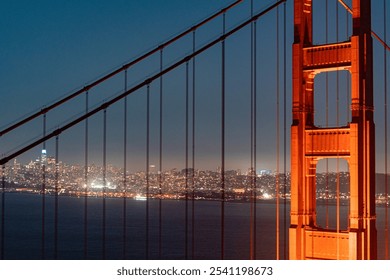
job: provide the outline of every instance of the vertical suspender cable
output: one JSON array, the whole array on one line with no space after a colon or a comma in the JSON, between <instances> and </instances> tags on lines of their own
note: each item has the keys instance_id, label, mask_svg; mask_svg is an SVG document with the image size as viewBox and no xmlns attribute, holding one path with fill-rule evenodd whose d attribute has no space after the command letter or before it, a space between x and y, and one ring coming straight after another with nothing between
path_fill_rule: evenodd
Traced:
<instances>
[{"instance_id":1,"label":"vertical suspender cable","mask_svg":"<svg viewBox=\"0 0 390 280\"><path fill-rule=\"evenodd\" d=\"M253 161L253 187L252 191L253 209L252 214L253 212L252 238L253 242L252 247L252 259L256 259L257 241L257 21L254 21L252 26L252 47L251 45L252 53L252 76L252 103L251 107L252 115L252 140L251 149L253 149L252 153ZM253 16L253 0L252 0L251 7L251 16Z\"/></svg>"},{"instance_id":2,"label":"vertical suspender cable","mask_svg":"<svg viewBox=\"0 0 390 280\"><path fill-rule=\"evenodd\" d=\"M250 93L250 148L250 177L251 186L250 209L250 229L249 227L250 232L249 243L250 255L250 259L253 260L253 204L253 21L251 24L251 32L250 49L251 53L250 62L251 79L250 84L251 82ZM251 8L250 12L252 18L253 15L253 0L251 0L250 5L251 3Z\"/></svg>"},{"instance_id":3,"label":"vertical suspender cable","mask_svg":"<svg viewBox=\"0 0 390 280\"><path fill-rule=\"evenodd\" d=\"M159 103L160 109L159 107L160 112L159 135L159 238L159 259L162 259L162 204L162 184L163 176L162 178L163 168L163 157L162 159L163 153L163 77L161 74L160 79L160 105ZM161 49L160 54L160 72L164 71L163 70L163 49Z\"/></svg>"},{"instance_id":4,"label":"vertical suspender cable","mask_svg":"<svg viewBox=\"0 0 390 280\"><path fill-rule=\"evenodd\" d=\"M2 212L1 221L1 244L0 259L3 260L5 259L5 215L5 188L5 164L3 164L1 169L2 171L2 195L1 214Z\"/></svg>"},{"instance_id":5,"label":"vertical suspender cable","mask_svg":"<svg viewBox=\"0 0 390 280\"><path fill-rule=\"evenodd\" d=\"M254 209L254 177L253 173L254 167L254 137L254 133L253 129L254 123L254 110L253 108L254 104L253 98L254 100L253 87L254 79L253 75L254 55L254 24L252 21L251 26L251 32L250 47L251 53L250 62L251 79L250 84L251 82L250 93L250 133L250 175L249 173L251 185L250 206L250 226L249 231L250 229L249 246L250 258L251 260L255 259L254 256L254 246L253 248L254 240L254 213L253 215ZM251 0L250 5L250 12L252 18L253 16L253 0Z\"/></svg>"},{"instance_id":6,"label":"vertical suspender cable","mask_svg":"<svg viewBox=\"0 0 390 280\"><path fill-rule=\"evenodd\" d=\"M84 174L84 185L85 190L84 199L84 259L88 259L88 194L89 190L88 185L88 145L89 141L88 136L88 118L86 118L85 121L85 153L84 157L85 155L84 161L85 159ZM87 115L89 108L89 95L88 91L86 91L85 96L85 112Z\"/></svg>"},{"instance_id":7,"label":"vertical suspender cable","mask_svg":"<svg viewBox=\"0 0 390 280\"><path fill-rule=\"evenodd\" d=\"M350 85L351 81L350 74L349 70L346 74L346 90L347 94L346 105L346 122L348 125L351 121L352 113L351 115L350 106L347 104L350 104L351 100L351 87ZM349 15L350 15L348 10L347 9L345 10L346 14L346 37L349 38ZM350 176L348 176L348 181L347 183L349 187L350 185ZM350 223L349 218L348 220L348 229L350 225ZM348 175L350 170L348 164L348 170L347 168L348 173ZM348 212L349 212L351 205L350 207L350 203L349 206Z\"/></svg>"},{"instance_id":8,"label":"vertical suspender cable","mask_svg":"<svg viewBox=\"0 0 390 280\"><path fill-rule=\"evenodd\" d=\"M222 49L221 47L222 55L222 65L221 70L222 74L221 83L221 259L224 260L224 250L225 228L224 230L225 224L225 38L222 41ZM223 13L223 36L225 33L226 15L227 14Z\"/></svg>"},{"instance_id":9,"label":"vertical suspender cable","mask_svg":"<svg viewBox=\"0 0 390 280\"><path fill-rule=\"evenodd\" d=\"M276 175L276 191L275 195L276 199L276 259L279 260L280 258L280 223L279 219L280 215L279 210L279 193L280 189L279 174L280 168L279 170L280 144L280 90L279 85L280 81L279 64L280 60L279 55L279 7L277 7L276 14L277 12L276 21L276 53L276 100L276 138L277 144L276 142L277 148L276 146L277 152Z\"/></svg>"},{"instance_id":10,"label":"vertical suspender cable","mask_svg":"<svg viewBox=\"0 0 390 280\"><path fill-rule=\"evenodd\" d=\"M250 259L256 259L256 194L257 196L256 187L257 183L256 160L257 160L256 153L257 153L256 144L257 139L256 134L256 129L257 121L256 123L257 113L256 109L257 103L257 97L256 99L257 87L256 78L257 74L256 72L257 68L256 59L257 61L256 50L257 46L256 37L256 27L257 21L253 21L251 25L251 175L250 173L252 188L251 192L250 213ZM253 15L253 0L251 0L251 18Z\"/></svg>"},{"instance_id":11,"label":"vertical suspender cable","mask_svg":"<svg viewBox=\"0 0 390 280\"><path fill-rule=\"evenodd\" d=\"M387 141L388 137L387 108L387 51L384 47L384 131L385 137L384 135L385 149L385 198L386 196L385 203L385 259L389 259L389 246L388 225L388 165L388 161L387 154L388 150ZM388 0L383 0L384 34L384 42L387 42L387 27L386 23L387 19L386 12L386 1Z\"/></svg>"},{"instance_id":12,"label":"vertical suspender cable","mask_svg":"<svg viewBox=\"0 0 390 280\"><path fill-rule=\"evenodd\" d=\"M145 253L146 259L149 259L149 161L150 129L150 84L148 84L147 87L147 97L146 104L147 108L146 113L146 163L146 219L145 223L146 227L145 240L145 248L146 252Z\"/></svg>"},{"instance_id":13,"label":"vertical suspender cable","mask_svg":"<svg viewBox=\"0 0 390 280\"><path fill-rule=\"evenodd\" d=\"M254 21L253 32L254 36L253 49L253 58L254 62L253 67L253 157L254 179L253 202L254 206L253 211L253 259L256 259L257 243L257 143L257 85L256 79L257 75L257 50L256 52L257 46L257 38L256 34L257 30L257 21Z\"/></svg>"},{"instance_id":14,"label":"vertical suspender cable","mask_svg":"<svg viewBox=\"0 0 390 280\"><path fill-rule=\"evenodd\" d=\"M55 139L55 199L54 220L54 259L58 259L58 208L58 201L59 181L59 136L57 135Z\"/></svg>"},{"instance_id":15,"label":"vertical suspender cable","mask_svg":"<svg viewBox=\"0 0 390 280\"><path fill-rule=\"evenodd\" d=\"M340 230L340 169L339 146L339 135L337 133L337 142L336 173L337 177L336 182L336 221L337 243L337 259L339 259L340 255L340 240L338 234L339 236ZM336 126L339 127L340 114L339 103L339 71L337 71L336 74ZM338 42L339 38L339 17L338 6L336 3L336 42ZM338 57L338 50L336 53L336 57Z\"/></svg>"},{"instance_id":16,"label":"vertical suspender cable","mask_svg":"<svg viewBox=\"0 0 390 280\"><path fill-rule=\"evenodd\" d=\"M256 64L257 58L257 50L256 52L257 44L257 38L256 34L257 30L257 21L255 21L253 27L253 58L254 62L253 67L253 122L253 168L255 172L255 176L253 182L254 187L253 198L253 228L253 258L256 259L257 243L257 184L257 143L257 84L256 80L257 76L257 68Z\"/></svg>"},{"instance_id":17,"label":"vertical suspender cable","mask_svg":"<svg viewBox=\"0 0 390 280\"><path fill-rule=\"evenodd\" d=\"M349 124L351 120L351 116L350 109L348 105L351 100L350 81L350 75L348 71L346 74L346 90L347 94L346 99L346 123ZM346 8L345 10L346 18L346 38L349 38L349 12ZM348 229L350 225L349 222L349 218L348 220ZM349 179L348 185L350 185L350 181ZM349 170L350 169L346 170L349 171ZM349 212L350 208L348 211Z\"/></svg>"},{"instance_id":18,"label":"vertical suspender cable","mask_svg":"<svg viewBox=\"0 0 390 280\"><path fill-rule=\"evenodd\" d=\"M186 113L185 120L185 174L185 245L185 259L188 259L188 171L189 163L188 165L189 155L188 147L189 139L189 132L188 128L189 122L189 111L188 113L189 105L189 63L187 60L186 65L186 76L185 89L186 93L185 104L185 115Z\"/></svg>"},{"instance_id":19,"label":"vertical suspender cable","mask_svg":"<svg viewBox=\"0 0 390 280\"><path fill-rule=\"evenodd\" d=\"M41 255L42 259L45 259L45 202L46 182L46 142L43 142L43 146L41 154L41 158L42 178L42 187L41 191L42 197L42 215L41 220L42 218L41 229ZM44 114L43 117L43 137L47 136L46 135L46 114Z\"/></svg>"},{"instance_id":20,"label":"vertical suspender cable","mask_svg":"<svg viewBox=\"0 0 390 280\"><path fill-rule=\"evenodd\" d=\"M123 146L123 152L124 156L123 161L123 225L123 229L122 233L123 237L123 259L126 259L127 255L127 106L127 97L125 97L124 100L124 106L123 127L124 131ZM124 90L126 93L127 89L127 73L128 69L127 68L124 72Z\"/></svg>"},{"instance_id":21,"label":"vertical suspender cable","mask_svg":"<svg viewBox=\"0 0 390 280\"><path fill-rule=\"evenodd\" d=\"M287 234L287 203L286 199L287 189L286 191L287 185L287 180L286 175L287 163L286 159L287 153L287 121L286 117L287 107L286 108L287 100L287 96L286 73L286 1L283 5L283 33L284 31L283 38L283 79L283 118L284 118L283 122L284 126L283 141L283 153L284 151L283 160L283 179L284 177L283 184L283 195L284 203L283 201L284 209L283 217L284 225L283 242L284 246L283 247L284 259L287 259L287 250L286 246Z\"/></svg>"},{"instance_id":22,"label":"vertical suspender cable","mask_svg":"<svg viewBox=\"0 0 390 280\"><path fill-rule=\"evenodd\" d=\"M106 160L107 152L106 154L107 144L107 115L107 111L108 110L104 109L103 114L103 183L102 204L102 254L103 260L106 259L106 196L107 176L107 165Z\"/></svg>"},{"instance_id":23,"label":"vertical suspender cable","mask_svg":"<svg viewBox=\"0 0 390 280\"><path fill-rule=\"evenodd\" d=\"M191 222L192 220L192 247L191 251L193 260L195 257L195 127L196 117L195 119L196 111L196 102L195 85L196 71L195 73L196 67L196 60L195 55L192 60L192 217ZM196 30L194 30L193 33L193 53L195 53L196 47Z\"/></svg>"},{"instance_id":24,"label":"vertical suspender cable","mask_svg":"<svg viewBox=\"0 0 390 280\"><path fill-rule=\"evenodd\" d=\"M346 78L346 84L347 90L346 88L347 96L346 104L348 104L351 102L350 82L350 77L349 73L347 73ZM346 37L349 38L349 15L350 15L348 10L347 9L345 10L346 14ZM348 105L347 106L347 122L348 124L351 120L350 112L349 107Z\"/></svg>"},{"instance_id":25,"label":"vertical suspender cable","mask_svg":"<svg viewBox=\"0 0 390 280\"><path fill-rule=\"evenodd\" d=\"M325 159L326 163L326 183L325 190L326 202L325 200L326 206L325 205L326 211L325 209L326 213L325 220L326 218L325 226L327 230L329 227L329 200L329 162L328 158ZM325 87L326 87L325 91L326 99L325 104L326 102L326 126L328 129L329 123L329 75L327 71L325 74L326 83ZM328 0L326 0L326 21L325 25L326 33L325 31L326 37L326 45L328 42Z\"/></svg>"},{"instance_id":26,"label":"vertical suspender cable","mask_svg":"<svg viewBox=\"0 0 390 280\"><path fill-rule=\"evenodd\" d=\"M254 232L253 230L254 238L254 245L253 243L254 251L254 259L258 258L257 257L256 251L257 253L257 34L257 21L255 21L254 24L254 76L253 74L254 80L253 88L254 92L254 127L254 154L253 152L254 158L254 169L255 173L254 182Z\"/></svg>"}]
</instances>

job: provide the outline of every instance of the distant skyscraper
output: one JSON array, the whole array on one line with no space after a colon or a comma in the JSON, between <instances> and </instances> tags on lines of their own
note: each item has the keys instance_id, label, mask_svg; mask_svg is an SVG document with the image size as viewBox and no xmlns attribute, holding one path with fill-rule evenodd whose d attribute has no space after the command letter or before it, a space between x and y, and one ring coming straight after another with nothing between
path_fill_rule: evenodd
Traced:
<instances>
[{"instance_id":1,"label":"distant skyscraper","mask_svg":"<svg viewBox=\"0 0 390 280\"><path fill-rule=\"evenodd\" d=\"M45 166L47 162L47 153L46 149L42 149L41 156L41 164Z\"/></svg>"},{"instance_id":2,"label":"distant skyscraper","mask_svg":"<svg viewBox=\"0 0 390 280\"><path fill-rule=\"evenodd\" d=\"M272 171L267 169L262 169L258 171L258 174L261 175L271 175L272 173Z\"/></svg>"}]
</instances>

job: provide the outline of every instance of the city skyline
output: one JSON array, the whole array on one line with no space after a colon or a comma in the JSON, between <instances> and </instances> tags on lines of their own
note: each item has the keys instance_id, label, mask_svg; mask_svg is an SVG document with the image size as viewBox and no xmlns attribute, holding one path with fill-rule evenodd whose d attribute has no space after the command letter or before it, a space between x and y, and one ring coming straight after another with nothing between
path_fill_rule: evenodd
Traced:
<instances>
[{"instance_id":1,"label":"city skyline","mask_svg":"<svg viewBox=\"0 0 390 280\"><path fill-rule=\"evenodd\" d=\"M9 122L18 119L35 108L42 109L49 104L48 100L56 100L126 62L203 19L232 2L220 0L212 3L208 1L170 1L162 3L154 1L127 2L118 0L111 3L83 1L80 5L63 1L43 1L39 8L34 3L22 2L7 3L4 8L5 33L3 59L6 71L1 71L2 113L0 127L6 127ZM275 170L277 165L276 152L276 60L280 62L279 81L284 81L282 68L286 67L286 132L283 128L283 113L280 112L279 142L281 155L279 169L283 170L283 137L286 136L286 167L289 171L289 140L291 93L292 1L286 1L286 65L282 65L283 59L283 9L279 8L279 22L275 20L276 11L258 20L258 115L257 164L260 168ZM226 129L226 169L247 169L250 165L250 43L234 45L237 41L250 39L249 27L227 41L226 46L228 57L226 64L227 86L228 86L226 112L229 123ZM210 59L211 54L199 57L196 62L197 96L196 143L195 164L207 169L220 165L220 63L220 44L210 51L215 57ZM164 106L163 123L163 168L184 167L185 163L184 152L185 148L184 113L185 69L181 68L163 77ZM145 167L145 88L129 97L128 137L130 142L128 150L128 168L133 171ZM377 138L377 172L383 171L383 106L382 101L383 81L383 46L374 39L375 95ZM109 125L108 136L108 161L120 166L123 159L122 138L122 103L110 107L107 112ZM84 160L84 144L82 139L74 141L76 135L83 135L83 123L68 133L60 136L59 156L64 159L73 158L74 162L82 164ZM151 123L150 162L159 165L159 80L151 83ZM16 146L23 145L24 141L42 135L42 119L38 119L19 134L1 137L2 153L6 154ZM102 115L98 114L89 121L89 160L102 163ZM329 1L328 42L335 41L335 6L339 9L339 41L346 37L351 30L351 24L346 24L347 12L337 1ZM62 111L47 114L47 130L54 129L72 116L81 114L84 109L84 96ZM146 77L159 71L159 54L138 67L129 70L127 88ZM123 76L115 79L114 83L91 91L89 95L91 107L122 91L124 85ZM245 1L226 14L227 31L250 16L250 1ZM173 48L164 50L164 68L177 59L176 52L191 53L192 40L190 35L184 42ZM198 48L210 39L220 35L223 29L220 18L207 30L198 29L196 47ZM324 1L318 4L314 20L318 27L314 34L315 41L325 44ZM373 18L373 30L383 37L383 23L379 16ZM262 31L279 25L279 58L274 50L277 40L275 33ZM320 77L320 87L316 89L319 104L324 102L324 77ZM275 1L253 1L257 12ZM318 125L325 125L323 108L318 106ZM334 125L335 103L331 103L329 125ZM340 75L340 92L347 90L346 77ZM330 74L329 92L335 92L335 76ZM372 2L373 13L380 14L381 6L379 2ZM283 107L283 86L279 85L280 111ZM40 152L41 146L26 154L25 160ZM47 141L48 152L55 153L54 141ZM342 123L348 121L348 114L342 111ZM347 108L346 98L341 97L341 107Z\"/></svg>"},{"instance_id":2,"label":"city skyline","mask_svg":"<svg viewBox=\"0 0 390 280\"><path fill-rule=\"evenodd\" d=\"M149 174L144 170L133 172L126 171L126 187L124 183L124 177L123 168L109 164L106 168L91 163L87 169L89 173L85 174L86 166L74 165L61 161L57 163L55 157L47 156L42 156L26 164L18 163L16 159L4 169L7 185L6 192L42 194L42 169L45 165L45 194L52 195L83 197L102 197L119 198L146 199L147 191L150 199L184 200L187 196L196 200L220 200L220 181L221 171L220 167L210 170L196 169L193 174L192 167L188 170L175 168L164 170L160 173L154 165L150 165ZM345 205L349 203L349 185L350 177L349 172L330 172L317 173L316 178L317 183L316 190L317 201L326 203L333 202L339 197ZM274 170L259 170L256 174L257 200L276 200L277 180L279 189L279 199L290 201L291 172L277 174ZM249 170L225 170L226 190L225 201L233 201L249 202L252 194L253 173ZM386 205L385 174L376 174L377 181L376 196L376 204L381 205ZM337 197L336 185L339 185L340 192Z\"/></svg>"}]
</instances>

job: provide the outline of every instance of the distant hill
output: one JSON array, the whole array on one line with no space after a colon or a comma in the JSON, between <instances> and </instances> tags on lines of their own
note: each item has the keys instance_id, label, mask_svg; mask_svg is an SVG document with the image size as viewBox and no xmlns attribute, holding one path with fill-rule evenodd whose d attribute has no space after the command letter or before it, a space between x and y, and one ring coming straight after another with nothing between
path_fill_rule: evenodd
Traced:
<instances>
[{"instance_id":1,"label":"distant hill","mask_svg":"<svg viewBox=\"0 0 390 280\"><path fill-rule=\"evenodd\" d=\"M385 193L385 185L386 175L382 173L377 173L376 176L376 193ZM388 173L387 178L388 182L388 186L389 190L387 191L390 191L390 176Z\"/></svg>"},{"instance_id":2,"label":"distant hill","mask_svg":"<svg viewBox=\"0 0 390 280\"><path fill-rule=\"evenodd\" d=\"M330 190L335 190L336 188L337 177L337 173L328 173L328 177L326 177L326 173L321 173L317 174L317 190L324 190L325 189L327 184L328 184L329 191ZM376 193L385 193L385 185L386 175L382 173L377 173L376 176ZM349 192L349 173L345 172L341 172L340 175L340 188L341 192ZM388 174L388 190L390 193L390 174Z\"/></svg>"}]
</instances>

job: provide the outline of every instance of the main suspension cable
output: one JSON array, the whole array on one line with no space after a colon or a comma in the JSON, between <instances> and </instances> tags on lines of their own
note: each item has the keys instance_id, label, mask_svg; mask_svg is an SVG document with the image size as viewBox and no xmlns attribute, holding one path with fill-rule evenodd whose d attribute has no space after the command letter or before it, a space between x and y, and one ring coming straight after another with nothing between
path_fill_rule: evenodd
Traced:
<instances>
[{"instance_id":1,"label":"main suspension cable","mask_svg":"<svg viewBox=\"0 0 390 280\"><path fill-rule=\"evenodd\" d=\"M160 72L150 77L134 86L123 93L107 101L100 106L79 117L60 127L43 137L27 145L13 153L7 156L3 156L0 160L0 166L6 163L10 160L46 141L67 130L79 123L101 111L138 90L146 86L163 75L175 69L179 66L183 64L188 60L204 52L237 32L252 22L265 15L277 7L282 3L286 2L286 0L280 0L256 14L251 18L245 21L228 31L223 35L208 43L191 54L190 54L167 67Z\"/></svg>"},{"instance_id":2,"label":"main suspension cable","mask_svg":"<svg viewBox=\"0 0 390 280\"><path fill-rule=\"evenodd\" d=\"M123 65L117 69L102 77L71 94L37 112L32 114L31 115L0 131L0 137L21 126L26 123L27 123L61 105L69 101L83 93L98 85L111 78L123 71L146 59L160 50L172 44L180 39L185 36L189 34L198 28L213 20L217 18L242 2L244 0L238 0L220 10L212 15L191 27L174 37L161 44L150 51L127 63Z\"/></svg>"},{"instance_id":3,"label":"main suspension cable","mask_svg":"<svg viewBox=\"0 0 390 280\"><path fill-rule=\"evenodd\" d=\"M371 31L371 35L381 43L386 50L390 51L390 46L387 44L386 39L384 40L381 39L377 33L372 30ZM342 0L338 0L339 3L351 14L353 14L353 12L351 8Z\"/></svg>"}]
</instances>

